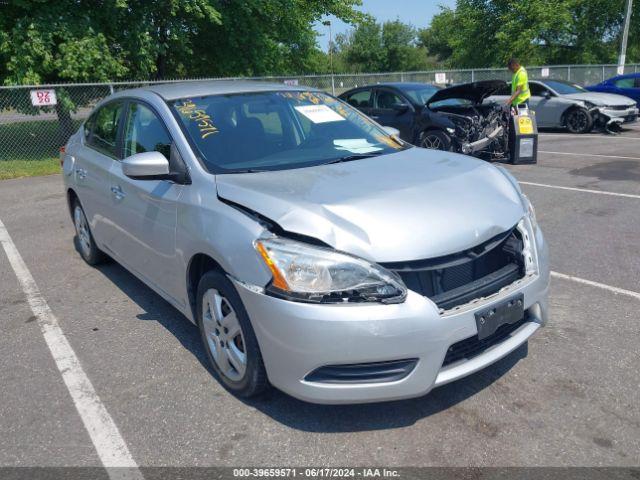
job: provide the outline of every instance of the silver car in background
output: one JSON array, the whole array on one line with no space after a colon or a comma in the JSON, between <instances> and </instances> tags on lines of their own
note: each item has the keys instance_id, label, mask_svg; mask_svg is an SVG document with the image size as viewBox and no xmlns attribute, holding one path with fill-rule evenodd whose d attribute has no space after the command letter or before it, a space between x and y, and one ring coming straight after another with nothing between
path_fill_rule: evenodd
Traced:
<instances>
[{"instance_id":1,"label":"silver car in background","mask_svg":"<svg viewBox=\"0 0 640 480\"><path fill-rule=\"evenodd\" d=\"M531 110L535 111L537 126L541 128L565 128L572 133L586 133L595 128L603 129L610 132L617 132L623 123L635 122L638 117L638 109L634 100L621 95L589 91L574 83L560 80L548 79L546 80L533 80L529 82L531 95L529 102ZM503 103L511 95L508 84L499 94L488 97L487 102L495 101Z\"/></svg>"},{"instance_id":2,"label":"silver car in background","mask_svg":"<svg viewBox=\"0 0 640 480\"><path fill-rule=\"evenodd\" d=\"M102 101L66 146L63 159L63 177L80 255L92 266L110 256L138 277L199 327L205 349L218 379L230 392L246 397L260 393L270 384L298 398L318 403L358 403L415 397L488 366L520 346L547 321L549 276L548 249L531 205L512 176L504 170L467 156L409 146L350 106L322 92L299 87L243 82L195 82L159 85L119 92Z\"/></svg>"}]
</instances>

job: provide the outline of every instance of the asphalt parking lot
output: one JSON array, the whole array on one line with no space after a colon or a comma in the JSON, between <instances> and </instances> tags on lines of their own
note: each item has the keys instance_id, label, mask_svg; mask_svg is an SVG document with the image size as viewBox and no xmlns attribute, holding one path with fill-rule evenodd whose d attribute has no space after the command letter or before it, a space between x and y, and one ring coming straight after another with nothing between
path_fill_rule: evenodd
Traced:
<instances>
[{"instance_id":1,"label":"asphalt parking lot","mask_svg":"<svg viewBox=\"0 0 640 480\"><path fill-rule=\"evenodd\" d=\"M303 403L274 390L260 400L243 402L228 394L210 374L196 328L167 303L114 262L94 269L86 265L74 249L72 224L67 211L60 176L0 181L0 219L94 388L95 396L106 409L137 466L371 466L636 466L640 464L640 319L640 124L615 137L597 133L582 136L546 131L540 136L538 165L508 166L534 204L552 252L551 320L529 343L490 368L417 399L373 405L322 406ZM5 251L0 251L0 466L97 466L102 462L44 338L39 323Z\"/></svg>"}]
</instances>

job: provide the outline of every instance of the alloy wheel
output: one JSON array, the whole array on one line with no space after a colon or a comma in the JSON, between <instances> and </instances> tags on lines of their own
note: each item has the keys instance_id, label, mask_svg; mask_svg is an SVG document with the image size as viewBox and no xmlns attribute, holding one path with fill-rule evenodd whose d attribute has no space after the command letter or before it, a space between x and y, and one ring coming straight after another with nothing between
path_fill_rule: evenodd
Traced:
<instances>
[{"instance_id":1,"label":"alloy wheel","mask_svg":"<svg viewBox=\"0 0 640 480\"><path fill-rule=\"evenodd\" d=\"M202 321L207 345L216 364L221 373L232 381L240 381L244 377L247 367L246 344L237 314L227 299L217 289L210 289L205 292L202 301Z\"/></svg>"},{"instance_id":2,"label":"alloy wheel","mask_svg":"<svg viewBox=\"0 0 640 480\"><path fill-rule=\"evenodd\" d=\"M567 119L570 127L573 131L577 132L581 132L585 130L588 124L588 120L586 112L579 110L572 113Z\"/></svg>"}]
</instances>

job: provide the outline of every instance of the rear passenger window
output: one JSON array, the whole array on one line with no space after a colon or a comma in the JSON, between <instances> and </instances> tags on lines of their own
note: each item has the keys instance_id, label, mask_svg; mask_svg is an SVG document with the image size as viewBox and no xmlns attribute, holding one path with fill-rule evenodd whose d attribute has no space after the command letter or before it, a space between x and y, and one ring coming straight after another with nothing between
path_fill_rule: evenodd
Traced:
<instances>
[{"instance_id":1,"label":"rear passenger window","mask_svg":"<svg viewBox=\"0 0 640 480\"><path fill-rule=\"evenodd\" d=\"M169 160L171 156L171 139L162 122L150 108L138 103L130 103L128 109L128 115L124 130L124 140L123 153L125 158L135 154L153 151L157 151L161 153Z\"/></svg>"},{"instance_id":2,"label":"rear passenger window","mask_svg":"<svg viewBox=\"0 0 640 480\"><path fill-rule=\"evenodd\" d=\"M96 150L117 159L117 134L122 112L122 103L118 102L114 102L101 107L94 115L92 130L87 143Z\"/></svg>"},{"instance_id":3,"label":"rear passenger window","mask_svg":"<svg viewBox=\"0 0 640 480\"><path fill-rule=\"evenodd\" d=\"M362 90L345 97L346 101L351 105L357 108L359 107L370 108L373 106L372 97L372 90Z\"/></svg>"},{"instance_id":4,"label":"rear passenger window","mask_svg":"<svg viewBox=\"0 0 640 480\"><path fill-rule=\"evenodd\" d=\"M91 115L85 122L83 130L84 132L84 138L87 143L88 143L95 121L95 115Z\"/></svg>"}]
</instances>

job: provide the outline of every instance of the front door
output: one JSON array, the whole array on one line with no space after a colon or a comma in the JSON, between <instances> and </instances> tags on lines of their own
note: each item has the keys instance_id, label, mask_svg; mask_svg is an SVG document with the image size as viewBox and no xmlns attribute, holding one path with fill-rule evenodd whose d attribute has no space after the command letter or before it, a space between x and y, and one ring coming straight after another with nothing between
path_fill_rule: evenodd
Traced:
<instances>
[{"instance_id":1,"label":"front door","mask_svg":"<svg viewBox=\"0 0 640 480\"><path fill-rule=\"evenodd\" d=\"M413 130L414 112L413 108L408 100L390 89L384 88L379 88L376 92L373 111L371 117L381 125L395 128L400 131L400 137L404 140L409 142L413 141L412 134Z\"/></svg>"},{"instance_id":2,"label":"front door","mask_svg":"<svg viewBox=\"0 0 640 480\"><path fill-rule=\"evenodd\" d=\"M168 180L142 180L132 179L124 175L121 162L115 162L111 171L111 185L112 219L118 232L113 249L121 261L155 287L175 300L178 296L180 281L184 280L177 274L177 255L175 246L177 205L184 186ZM144 104L132 101L127 105L122 137L123 159L138 152L159 151L170 159L172 139L162 121L150 107Z\"/></svg>"},{"instance_id":3,"label":"front door","mask_svg":"<svg viewBox=\"0 0 640 480\"><path fill-rule=\"evenodd\" d=\"M566 102L560 97L541 84L537 83L530 83L531 96L529 100L530 109L535 112L537 125L539 127L556 127L560 126L562 113L566 108Z\"/></svg>"}]
</instances>

